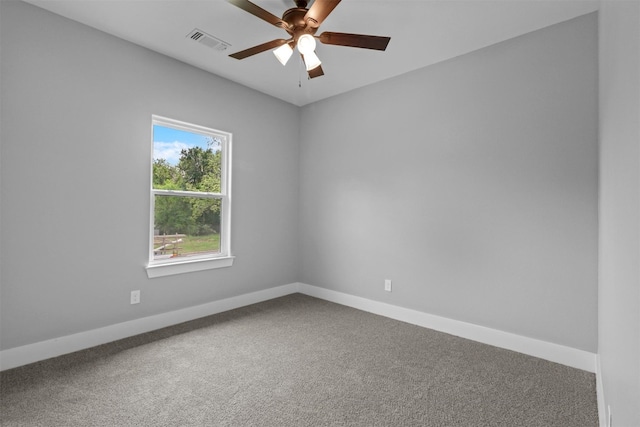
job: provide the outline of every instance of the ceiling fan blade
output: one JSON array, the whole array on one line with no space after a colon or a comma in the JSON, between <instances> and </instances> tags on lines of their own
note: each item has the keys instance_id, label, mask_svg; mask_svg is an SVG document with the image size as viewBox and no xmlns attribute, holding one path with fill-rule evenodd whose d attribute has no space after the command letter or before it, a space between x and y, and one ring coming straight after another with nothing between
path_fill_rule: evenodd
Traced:
<instances>
[{"instance_id":1,"label":"ceiling fan blade","mask_svg":"<svg viewBox=\"0 0 640 427\"><path fill-rule=\"evenodd\" d=\"M276 39L247 49L230 55L229 56L233 58L241 60L256 54L278 47L285 44L290 41L283 39Z\"/></svg>"},{"instance_id":2,"label":"ceiling fan blade","mask_svg":"<svg viewBox=\"0 0 640 427\"><path fill-rule=\"evenodd\" d=\"M367 35L343 33L331 32L324 32L319 36L319 40L324 44L346 46L351 47L362 48L385 51L390 40L390 37L375 36Z\"/></svg>"},{"instance_id":3,"label":"ceiling fan blade","mask_svg":"<svg viewBox=\"0 0 640 427\"><path fill-rule=\"evenodd\" d=\"M309 71L308 70L308 74L310 79L324 75L321 65Z\"/></svg>"},{"instance_id":4,"label":"ceiling fan blade","mask_svg":"<svg viewBox=\"0 0 640 427\"><path fill-rule=\"evenodd\" d=\"M227 0L232 4L242 9L267 22L280 28L286 28L289 26L282 19L274 15L251 2L247 0Z\"/></svg>"},{"instance_id":5,"label":"ceiling fan blade","mask_svg":"<svg viewBox=\"0 0 640 427\"><path fill-rule=\"evenodd\" d=\"M315 0L310 9L309 9L304 17L304 21L308 23L312 28L317 28L321 25L324 20L333 10L340 2L342 0Z\"/></svg>"}]
</instances>

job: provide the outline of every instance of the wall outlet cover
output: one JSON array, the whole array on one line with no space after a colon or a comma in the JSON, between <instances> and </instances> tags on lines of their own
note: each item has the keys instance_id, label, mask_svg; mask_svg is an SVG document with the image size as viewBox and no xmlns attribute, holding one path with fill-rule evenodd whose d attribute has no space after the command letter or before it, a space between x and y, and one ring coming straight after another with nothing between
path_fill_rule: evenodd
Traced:
<instances>
[{"instance_id":1,"label":"wall outlet cover","mask_svg":"<svg viewBox=\"0 0 640 427\"><path fill-rule=\"evenodd\" d=\"M130 304L139 304L140 302L140 290L133 290L135 291L131 291L130 302Z\"/></svg>"}]
</instances>

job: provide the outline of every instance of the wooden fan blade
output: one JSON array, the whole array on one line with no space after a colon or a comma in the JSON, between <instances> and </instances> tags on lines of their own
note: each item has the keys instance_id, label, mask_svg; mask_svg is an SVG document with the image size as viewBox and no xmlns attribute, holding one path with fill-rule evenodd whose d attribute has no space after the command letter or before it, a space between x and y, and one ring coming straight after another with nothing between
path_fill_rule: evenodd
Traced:
<instances>
[{"instance_id":1,"label":"wooden fan blade","mask_svg":"<svg viewBox=\"0 0 640 427\"><path fill-rule=\"evenodd\" d=\"M227 0L232 4L242 9L267 22L280 28L286 28L289 26L282 19L274 15L251 2L247 0Z\"/></svg>"},{"instance_id":2,"label":"wooden fan blade","mask_svg":"<svg viewBox=\"0 0 640 427\"><path fill-rule=\"evenodd\" d=\"M388 44L391 38L388 37L342 33L330 32L324 32L319 36L319 40L324 44L346 46L350 47L363 48L383 51L386 50Z\"/></svg>"},{"instance_id":3,"label":"wooden fan blade","mask_svg":"<svg viewBox=\"0 0 640 427\"><path fill-rule=\"evenodd\" d=\"M324 20L333 10L340 2L342 0L315 0L310 9L309 9L304 17L304 21L308 23L312 28L317 28L321 25Z\"/></svg>"},{"instance_id":4,"label":"wooden fan blade","mask_svg":"<svg viewBox=\"0 0 640 427\"><path fill-rule=\"evenodd\" d=\"M322 69L321 65L320 65L315 68L311 70L308 70L308 74L310 79L324 75L323 69ZM300 54L300 58L301 58L303 64L305 63L304 60L304 55Z\"/></svg>"},{"instance_id":5,"label":"wooden fan blade","mask_svg":"<svg viewBox=\"0 0 640 427\"><path fill-rule=\"evenodd\" d=\"M321 65L309 71L308 70L308 74L310 79L324 75Z\"/></svg>"},{"instance_id":6,"label":"wooden fan blade","mask_svg":"<svg viewBox=\"0 0 640 427\"><path fill-rule=\"evenodd\" d=\"M239 60L244 59L251 56L280 46L286 44L289 40L281 39L276 39L247 49L233 54L229 55L231 57Z\"/></svg>"}]
</instances>

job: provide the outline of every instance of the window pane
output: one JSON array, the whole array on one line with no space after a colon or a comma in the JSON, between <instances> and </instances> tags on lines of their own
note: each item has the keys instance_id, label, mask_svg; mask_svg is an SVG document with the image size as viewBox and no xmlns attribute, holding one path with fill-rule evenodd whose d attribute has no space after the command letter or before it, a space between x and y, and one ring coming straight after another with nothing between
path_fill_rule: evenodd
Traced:
<instances>
[{"instance_id":1,"label":"window pane","mask_svg":"<svg viewBox=\"0 0 640 427\"><path fill-rule=\"evenodd\" d=\"M221 193L222 139L218 136L198 133L154 124L153 131L154 156L153 161L153 189L163 189Z\"/></svg>"},{"instance_id":2,"label":"window pane","mask_svg":"<svg viewBox=\"0 0 640 427\"><path fill-rule=\"evenodd\" d=\"M221 199L202 198L164 195L155 195L153 259L158 260L183 257L189 257L220 252Z\"/></svg>"}]
</instances>

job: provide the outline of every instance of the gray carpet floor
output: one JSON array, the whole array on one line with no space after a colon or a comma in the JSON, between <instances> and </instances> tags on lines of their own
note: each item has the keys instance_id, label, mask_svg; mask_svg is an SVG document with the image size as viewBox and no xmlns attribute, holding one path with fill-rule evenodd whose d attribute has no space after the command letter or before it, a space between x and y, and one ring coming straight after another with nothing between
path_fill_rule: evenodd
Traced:
<instances>
[{"instance_id":1,"label":"gray carpet floor","mask_svg":"<svg viewBox=\"0 0 640 427\"><path fill-rule=\"evenodd\" d=\"M598 425L594 374L430 330L299 294L294 294L0 373L0 425L5 426L472 426L538 426L585 427Z\"/></svg>"}]
</instances>

